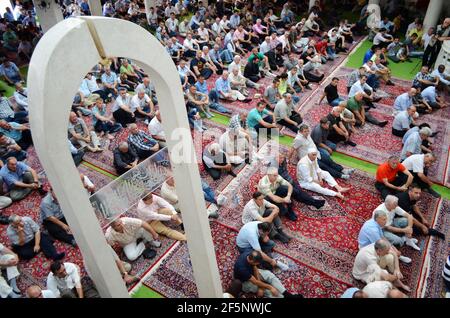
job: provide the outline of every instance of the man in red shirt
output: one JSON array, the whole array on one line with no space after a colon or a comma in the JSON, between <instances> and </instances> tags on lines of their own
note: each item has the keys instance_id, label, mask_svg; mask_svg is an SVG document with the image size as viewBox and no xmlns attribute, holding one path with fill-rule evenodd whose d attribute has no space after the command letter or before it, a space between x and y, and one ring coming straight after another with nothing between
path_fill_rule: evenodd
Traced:
<instances>
[{"instance_id":1,"label":"man in red shirt","mask_svg":"<svg viewBox=\"0 0 450 318\"><path fill-rule=\"evenodd\" d=\"M324 37L323 39L315 44L315 48L317 52L318 53L323 57L328 60L332 59L328 56L327 52L328 42L328 37Z\"/></svg>"},{"instance_id":2,"label":"man in red shirt","mask_svg":"<svg viewBox=\"0 0 450 318\"><path fill-rule=\"evenodd\" d=\"M375 185L376 189L380 192L384 201L387 195L406 191L413 180L413 175L399 162L399 158L396 156L390 156L388 161L382 164L377 168L376 177L376 181Z\"/></svg>"}]
</instances>

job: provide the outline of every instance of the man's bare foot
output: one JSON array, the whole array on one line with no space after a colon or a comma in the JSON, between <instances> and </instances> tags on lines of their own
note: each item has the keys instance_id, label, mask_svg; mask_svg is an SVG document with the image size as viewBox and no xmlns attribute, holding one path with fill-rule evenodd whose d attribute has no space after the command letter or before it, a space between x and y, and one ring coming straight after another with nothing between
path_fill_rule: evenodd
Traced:
<instances>
[{"instance_id":1,"label":"man's bare foot","mask_svg":"<svg viewBox=\"0 0 450 318\"><path fill-rule=\"evenodd\" d=\"M350 190L350 188L345 188L338 186L336 186L336 188L339 192L344 193Z\"/></svg>"},{"instance_id":2,"label":"man's bare foot","mask_svg":"<svg viewBox=\"0 0 450 318\"><path fill-rule=\"evenodd\" d=\"M337 197L341 199L342 200L344 200L344 196L340 193L337 193L336 196Z\"/></svg>"}]
</instances>

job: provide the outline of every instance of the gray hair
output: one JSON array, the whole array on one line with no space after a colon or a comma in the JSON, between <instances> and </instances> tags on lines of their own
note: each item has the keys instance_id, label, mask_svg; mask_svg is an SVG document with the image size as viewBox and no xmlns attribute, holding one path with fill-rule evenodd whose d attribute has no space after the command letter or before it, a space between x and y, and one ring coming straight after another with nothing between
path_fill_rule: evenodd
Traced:
<instances>
[{"instance_id":1,"label":"gray hair","mask_svg":"<svg viewBox=\"0 0 450 318\"><path fill-rule=\"evenodd\" d=\"M422 127L424 128L420 129L419 133L423 135L430 136L432 134L432 130L431 129L427 127Z\"/></svg>"},{"instance_id":2,"label":"gray hair","mask_svg":"<svg viewBox=\"0 0 450 318\"><path fill-rule=\"evenodd\" d=\"M382 251L387 250L385 249L390 249L391 245L390 243L387 239L383 238L382 238L377 241L376 241L374 246L375 248L375 250Z\"/></svg>"},{"instance_id":3,"label":"gray hair","mask_svg":"<svg viewBox=\"0 0 450 318\"><path fill-rule=\"evenodd\" d=\"M301 124L299 127L299 131L303 131L310 128L308 124Z\"/></svg>"},{"instance_id":4,"label":"gray hair","mask_svg":"<svg viewBox=\"0 0 450 318\"><path fill-rule=\"evenodd\" d=\"M425 158L436 159L436 156L432 153L426 153L425 156Z\"/></svg>"},{"instance_id":5,"label":"gray hair","mask_svg":"<svg viewBox=\"0 0 450 318\"><path fill-rule=\"evenodd\" d=\"M385 211L381 210L376 210L373 217L374 219L375 220L376 220L381 217L386 216L387 218L387 213Z\"/></svg>"},{"instance_id":6,"label":"gray hair","mask_svg":"<svg viewBox=\"0 0 450 318\"><path fill-rule=\"evenodd\" d=\"M397 197L393 195L387 195L385 199L385 203L397 204L398 202L398 197Z\"/></svg>"},{"instance_id":7,"label":"gray hair","mask_svg":"<svg viewBox=\"0 0 450 318\"><path fill-rule=\"evenodd\" d=\"M269 167L267 170L267 174L278 174L278 168L274 167Z\"/></svg>"},{"instance_id":8,"label":"gray hair","mask_svg":"<svg viewBox=\"0 0 450 318\"><path fill-rule=\"evenodd\" d=\"M10 223L14 223L20 221L21 219L21 217L15 214L11 214L13 215L10 215L8 220L9 220Z\"/></svg>"}]
</instances>

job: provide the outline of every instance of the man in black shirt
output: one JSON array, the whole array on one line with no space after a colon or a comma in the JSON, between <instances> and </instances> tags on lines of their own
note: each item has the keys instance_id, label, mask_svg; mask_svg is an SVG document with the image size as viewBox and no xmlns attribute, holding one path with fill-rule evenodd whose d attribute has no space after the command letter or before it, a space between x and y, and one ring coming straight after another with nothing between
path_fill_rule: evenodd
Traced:
<instances>
[{"instance_id":1,"label":"man in black shirt","mask_svg":"<svg viewBox=\"0 0 450 318\"><path fill-rule=\"evenodd\" d=\"M259 63L260 61L259 59L256 55L252 60L252 61L247 63L244 69L244 77L256 83L257 82L261 79L261 75L259 67Z\"/></svg>"},{"instance_id":2,"label":"man in black shirt","mask_svg":"<svg viewBox=\"0 0 450 318\"><path fill-rule=\"evenodd\" d=\"M341 109L338 107L333 107L331 112L327 116L327 118L330 123L329 133L328 138L332 143L336 144L342 141L351 146L356 146L355 142L350 141L350 132L346 128L340 117Z\"/></svg>"},{"instance_id":3,"label":"man in black shirt","mask_svg":"<svg viewBox=\"0 0 450 318\"><path fill-rule=\"evenodd\" d=\"M241 254L236 261L234 267L234 278L240 280L242 283L242 291L248 293L254 293L257 297L282 298L284 297L289 298L304 298L300 295L294 295L288 292L282 284L281 282L271 271L258 268L258 266L262 261L262 256L260 251L252 250L253 251Z\"/></svg>"},{"instance_id":4,"label":"man in black shirt","mask_svg":"<svg viewBox=\"0 0 450 318\"><path fill-rule=\"evenodd\" d=\"M115 149L113 154L114 158L114 166L116 170L120 175L135 167L138 161L138 158L136 154L133 149L129 148L127 142L122 142L119 147Z\"/></svg>"},{"instance_id":5,"label":"man in black shirt","mask_svg":"<svg viewBox=\"0 0 450 318\"><path fill-rule=\"evenodd\" d=\"M197 51L195 57L191 60L190 67L191 70L197 77L201 75L207 80L213 73L213 72L210 65L206 60L202 58L202 51Z\"/></svg>"},{"instance_id":6,"label":"man in black shirt","mask_svg":"<svg viewBox=\"0 0 450 318\"><path fill-rule=\"evenodd\" d=\"M340 98L339 96L337 87L339 80L338 78L334 77L329 85L325 87L324 92L320 99L318 103L319 106L326 95L326 97L329 104L329 105L334 107L339 105L344 99Z\"/></svg>"},{"instance_id":7,"label":"man in black shirt","mask_svg":"<svg viewBox=\"0 0 450 318\"><path fill-rule=\"evenodd\" d=\"M422 190L418 185L412 184L409 188L407 192L400 192L395 195L398 197L398 206L413 216L413 228L415 231L419 231L425 235L436 236L442 239L445 239L445 235L442 233L430 227L430 223L429 223L421 212L419 207L417 203L420 199Z\"/></svg>"}]
</instances>

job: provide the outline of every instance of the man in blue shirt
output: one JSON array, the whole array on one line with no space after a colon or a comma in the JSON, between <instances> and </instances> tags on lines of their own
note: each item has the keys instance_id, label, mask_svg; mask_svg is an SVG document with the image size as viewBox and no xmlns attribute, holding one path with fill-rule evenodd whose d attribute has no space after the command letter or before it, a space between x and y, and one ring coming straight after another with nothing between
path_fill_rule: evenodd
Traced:
<instances>
[{"instance_id":1,"label":"man in blue shirt","mask_svg":"<svg viewBox=\"0 0 450 318\"><path fill-rule=\"evenodd\" d=\"M369 61L378 47L379 46L374 45L367 51L366 52L364 56L363 62L362 64L368 63L366 62Z\"/></svg>"},{"instance_id":2,"label":"man in blue shirt","mask_svg":"<svg viewBox=\"0 0 450 318\"><path fill-rule=\"evenodd\" d=\"M445 107L445 103L444 99L439 96L438 93L443 93L446 89L445 85L441 83L439 83L436 87L434 86L429 86L423 90L421 94L423 98L433 109L437 109Z\"/></svg>"},{"instance_id":3,"label":"man in blue shirt","mask_svg":"<svg viewBox=\"0 0 450 318\"><path fill-rule=\"evenodd\" d=\"M197 87L197 92L199 92L208 96L210 102L209 107L210 109L214 109L218 112L223 113L227 113L231 114L232 112L221 104L219 103L219 99L217 91L214 89L208 90L207 84L203 75L199 75L198 78L197 76L198 80L195 84L196 89Z\"/></svg>"},{"instance_id":4,"label":"man in blue shirt","mask_svg":"<svg viewBox=\"0 0 450 318\"><path fill-rule=\"evenodd\" d=\"M18 201L24 199L28 195L34 190L38 190L42 194L46 194L46 192L42 187L39 181L36 171L22 162L18 162L16 158L10 157L0 171L0 175L3 179L3 182L5 182L7 187L10 192L10 197L12 201Z\"/></svg>"},{"instance_id":5,"label":"man in blue shirt","mask_svg":"<svg viewBox=\"0 0 450 318\"><path fill-rule=\"evenodd\" d=\"M397 97L394 102L394 109L398 111L403 111L408 109L413 103L412 98L417 92L416 88L411 88L409 91L402 94L398 96Z\"/></svg>"}]
</instances>

